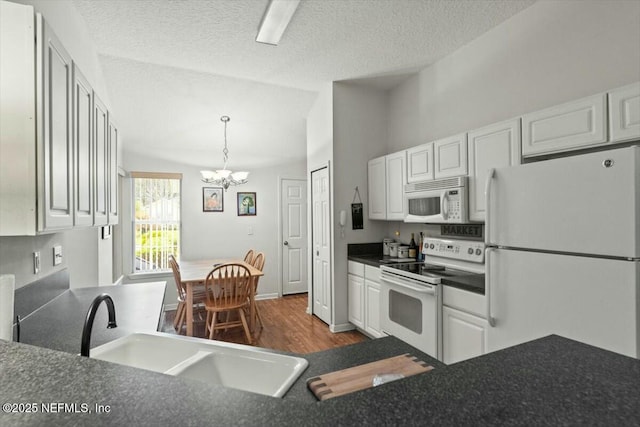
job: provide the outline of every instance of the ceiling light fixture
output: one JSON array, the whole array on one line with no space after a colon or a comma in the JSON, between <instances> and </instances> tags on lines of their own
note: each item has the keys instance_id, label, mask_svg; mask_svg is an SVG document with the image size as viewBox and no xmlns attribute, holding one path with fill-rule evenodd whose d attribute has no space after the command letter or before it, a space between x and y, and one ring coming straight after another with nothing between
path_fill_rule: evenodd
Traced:
<instances>
[{"instance_id":1,"label":"ceiling light fixture","mask_svg":"<svg viewBox=\"0 0 640 427\"><path fill-rule=\"evenodd\" d=\"M227 169L228 156L227 139L227 124L231 119L227 116L222 116L220 120L224 123L224 150L223 148L224 165L223 169L213 171L207 170L200 171L202 176L201 180L206 183L222 186L226 191L230 185L238 185L247 183L249 172L233 172Z\"/></svg>"},{"instance_id":2,"label":"ceiling light fixture","mask_svg":"<svg viewBox=\"0 0 640 427\"><path fill-rule=\"evenodd\" d=\"M274 45L278 44L294 13L301 0L271 0L262 19L256 38L257 42Z\"/></svg>"}]
</instances>

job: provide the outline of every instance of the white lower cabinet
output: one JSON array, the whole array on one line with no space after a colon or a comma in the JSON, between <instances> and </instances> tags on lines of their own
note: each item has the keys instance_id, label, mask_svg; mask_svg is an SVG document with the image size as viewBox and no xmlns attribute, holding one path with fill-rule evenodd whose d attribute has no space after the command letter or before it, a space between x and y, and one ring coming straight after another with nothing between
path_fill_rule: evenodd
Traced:
<instances>
[{"instance_id":1,"label":"white lower cabinet","mask_svg":"<svg viewBox=\"0 0 640 427\"><path fill-rule=\"evenodd\" d=\"M489 326L483 314L485 301L484 295L444 286L443 295L443 363L451 364L485 354L488 348L487 331Z\"/></svg>"},{"instance_id":2,"label":"white lower cabinet","mask_svg":"<svg viewBox=\"0 0 640 427\"><path fill-rule=\"evenodd\" d=\"M380 268L366 265L348 260L348 317L349 321L368 335L374 338L378 338L386 335L381 331L380 322Z\"/></svg>"},{"instance_id":3,"label":"white lower cabinet","mask_svg":"<svg viewBox=\"0 0 640 427\"><path fill-rule=\"evenodd\" d=\"M364 329L366 333L373 337L378 338L386 335L382 332L380 323L381 311L380 300L381 296L380 279L380 267L365 266L365 289L365 301L364 308L365 316Z\"/></svg>"},{"instance_id":4,"label":"white lower cabinet","mask_svg":"<svg viewBox=\"0 0 640 427\"><path fill-rule=\"evenodd\" d=\"M364 303L364 278L353 274L348 274L348 318L351 323L360 328L364 329L364 315L363 311Z\"/></svg>"}]
</instances>

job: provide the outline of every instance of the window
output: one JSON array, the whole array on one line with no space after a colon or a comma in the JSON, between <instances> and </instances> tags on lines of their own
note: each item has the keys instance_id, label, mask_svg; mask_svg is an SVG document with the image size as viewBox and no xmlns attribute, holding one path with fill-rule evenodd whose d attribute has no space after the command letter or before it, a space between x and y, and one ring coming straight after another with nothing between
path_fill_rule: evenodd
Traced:
<instances>
[{"instance_id":1,"label":"window","mask_svg":"<svg viewBox=\"0 0 640 427\"><path fill-rule=\"evenodd\" d=\"M168 259L169 253L179 258L180 240L181 174L132 172L133 184L133 203L135 210L133 222L134 230L134 252L133 267L134 273L152 272L169 270Z\"/></svg>"}]
</instances>

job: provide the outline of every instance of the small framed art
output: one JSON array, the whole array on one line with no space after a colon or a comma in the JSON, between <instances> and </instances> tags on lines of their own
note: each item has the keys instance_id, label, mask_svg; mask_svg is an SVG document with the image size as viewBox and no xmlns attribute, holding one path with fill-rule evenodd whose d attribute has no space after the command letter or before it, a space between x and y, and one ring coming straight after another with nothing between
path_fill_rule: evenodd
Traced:
<instances>
[{"instance_id":1,"label":"small framed art","mask_svg":"<svg viewBox=\"0 0 640 427\"><path fill-rule=\"evenodd\" d=\"M238 216L255 216L257 211L256 209L257 205L256 200L256 192L237 192L237 208Z\"/></svg>"},{"instance_id":2,"label":"small framed art","mask_svg":"<svg viewBox=\"0 0 640 427\"><path fill-rule=\"evenodd\" d=\"M224 191L222 187L203 187L203 212L223 212L224 206Z\"/></svg>"}]
</instances>

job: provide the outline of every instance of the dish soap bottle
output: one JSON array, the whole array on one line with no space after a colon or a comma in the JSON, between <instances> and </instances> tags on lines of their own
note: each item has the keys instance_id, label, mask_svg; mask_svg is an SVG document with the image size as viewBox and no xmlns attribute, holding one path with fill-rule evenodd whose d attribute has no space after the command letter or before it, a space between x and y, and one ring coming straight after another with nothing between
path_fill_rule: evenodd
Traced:
<instances>
[{"instance_id":1,"label":"dish soap bottle","mask_svg":"<svg viewBox=\"0 0 640 427\"><path fill-rule=\"evenodd\" d=\"M411 233L411 240L409 245L408 256L410 258L416 259L417 255L417 246L415 242L414 235L414 233Z\"/></svg>"}]
</instances>

